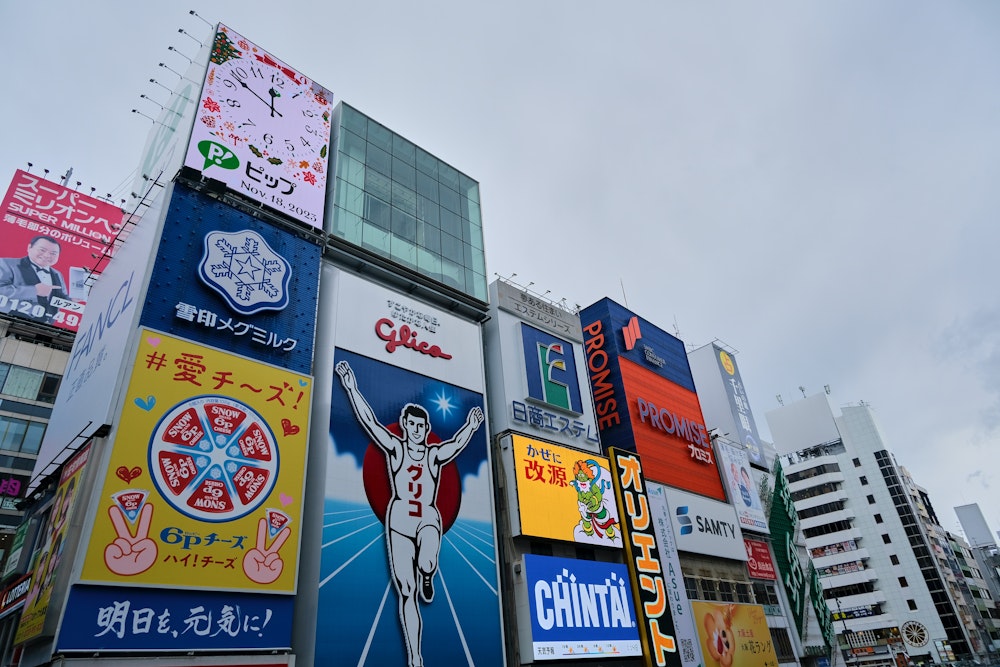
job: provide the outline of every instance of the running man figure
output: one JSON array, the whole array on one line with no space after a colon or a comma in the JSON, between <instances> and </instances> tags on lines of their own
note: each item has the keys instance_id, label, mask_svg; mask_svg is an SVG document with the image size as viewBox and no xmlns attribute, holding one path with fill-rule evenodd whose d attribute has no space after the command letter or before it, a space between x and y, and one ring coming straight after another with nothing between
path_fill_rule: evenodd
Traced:
<instances>
[{"instance_id":1,"label":"running man figure","mask_svg":"<svg viewBox=\"0 0 1000 667\"><path fill-rule=\"evenodd\" d=\"M436 504L439 477L442 468L457 457L469 443L484 419L482 409L476 406L469 413L465 423L450 440L431 445L426 442L431 427L427 410L420 405L409 403L402 408L399 422L403 436L396 436L378 421L372 409L358 389L356 377L347 361L340 361L335 368L346 391L356 418L372 441L385 453L391 486L391 495L385 517L385 528L389 565L399 600L399 614L407 650L409 667L422 667L421 638L422 619L416 595L419 580L421 598L429 604L434 596L433 579L437 571L442 532L442 520Z\"/></svg>"}]
</instances>

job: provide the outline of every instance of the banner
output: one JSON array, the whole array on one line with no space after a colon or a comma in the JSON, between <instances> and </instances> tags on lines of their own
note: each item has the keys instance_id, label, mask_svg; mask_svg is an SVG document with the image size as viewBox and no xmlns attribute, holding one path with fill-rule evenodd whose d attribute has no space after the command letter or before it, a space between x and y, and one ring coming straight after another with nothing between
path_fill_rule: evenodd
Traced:
<instances>
[{"instance_id":1,"label":"banner","mask_svg":"<svg viewBox=\"0 0 1000 667\"><path fill-rule=\"evenodd\" d=\"M326 487L317 624L316 664L427 665L473 664L483 667L503 665L487 438L481 393L338 348L331 406L329 459ZM456 355L452 360L439 359L443 375L448 363L473 364L473 359Z\"/></svg>"},{"instance_id":2,"label":"banner","mask_svg":"<svg viewBox=\"0 0 1000 667\"><path fill-rule=\"evenodd\" d=\"M635 453L610 448L609 452L618 503L623 510L623 541L627 545L626 563L628 567L637 611L637 622L643 646L644 663L648 667L680 667L681 663L662 561L659 555L653 518L646 491L646 484L640 459Z\"/></svg>"},{"instance_id":3,"label":"banner","mask_svg":"<svg viewBox=\"0 0 1000 667\"><path fill-rule=\"evenodd\" d=\"M18 169L3 200L0 224L0 313L76 332L88 299L87 279L120 228L123 215L118 207Z\"/></svg>"},{"instance_id":4,"label":"banner","mask_svg":"<svg viewBox=\"0 0 1000 667\"><path fill-rule=\"evenodd\" d=\"M209 591L192 592L174 589L155 589L76 585L71 588L68 604L73 621L63 623L59 633L56 652L74 651L101 652L126 651L229 651L290 649L294 597Z\"/></svg>"},{"instance_id":5,"label":"banner","mask_svg":"<svg viewBox=\"0 0 1000 667\"><path fill-rule=\"evenodd\" d=\"M622 564L548 557L526 554L523 559L531 617L532 646L535 660L602 658L606 659L642 655L642 648L635 620L635 609L628 580L628 569Z\"/></svg>"},{"instance_id":6,"label":"banner","mask_svg":"<svg viewBox=\"0 0 1000 667\"><path fill-rule=\"evenodd\" d=\"M763 608L759 605L739 604L693 601L692 606L702 644L706 667L778 667L778 662Z\"/></svg>"},{"instance_id":7,"label":"banner","mask_svg":"<svg viewBox=\"0 0 1000 667\"><path fill-rule=\"evenodd\" d=\"M14 642L18 644L38 636L42 633L57 569L61 562L69 521L75 507L74 501L90 451L89 445L73 457L63 468L40 549L36 551L32 564L32 577Z\"/></svg>"},{"instance_id":8,"label":"banner","mask_svg":"<svg viewBox=\"0 0 1000 667\"><path fill-rule=\"evenodd\" d=\"M513 434L513 453L517 484L517 498L522 534L574 542L616 547L622 546L619 510L616 503L608 458L550 444Z\"/></svg>"},{"instance_id":9,"label":"banner","mask_svg":"<svg viewBox=\"0 0 1000 667\"><path fill-rule=\"evenodd\" d=\"M716 441L716 452L720 469L726 482L730 501L737 514L741 528L760 533L768 533L767 521L756 486L753 481L747 450L735 446Z\"/></svg>"},{"instance_id":10,"label":"banner","mask_svg":"<svg viewBox=\"0 0 1000 667\"><path fill-rule=\"evenodd\" d=\"M748 558L747 565L749 576L753 578L777 581L777 575L774 563L771 557L769 547L767 543L763 541L748 538L744 538L744 542Z\"/></svg>"},{"instance_id":11,"label":"banner","mask_svg":"<svg viewBox=\"0 0 1000 667\"><path fill-rule=\"evenodd\" d=\"M295 592L311 378L143 328L101 495L101 502L81 575L84 581L156 586L291 593Z\"/></svg>"}]
</instances>

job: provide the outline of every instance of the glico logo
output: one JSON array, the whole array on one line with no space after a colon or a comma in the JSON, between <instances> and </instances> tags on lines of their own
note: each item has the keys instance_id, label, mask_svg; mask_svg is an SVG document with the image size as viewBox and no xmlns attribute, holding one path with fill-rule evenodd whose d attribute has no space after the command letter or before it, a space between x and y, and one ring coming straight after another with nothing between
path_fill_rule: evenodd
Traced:
<instances>
[{"instance_id":1,"label":"glico logo","mask_svg":"<svg viewBox=\"0 0 1000 667\"><path fill-rule=\"evenodd\" d=\"M529 397L553 406L577 413L582 413L582 403L572 343L523 323L521 327L523 348Z\"/></svg>"},{"instance_id":2,"label":"glico logo","mask_svg":"<svg viewBox=\"0 0 1000 667\"><path fill-rule=\"evenodd\" d=\"M637 316L633 315L626 326L622 329L624 337L626 350L630 351L634 349L637 341L642 338Z\"/></svg>"},{"instance_id":3,"label":"glico logo","mask_svg":"<svg viewBox=\"0 0 1000 667\"><path fill-rule=\"evenodd\" d=\"M453 356L442 351L438 345L429 343L425 341L417 341L418 332L405 324L400 326L398 330L395 329L395 324L390 318L381 318L376 323L374 329L378 338L386 342L385 349L391 354L400 346L428 356L449 360Z\"/></svg>"}]
</instances>

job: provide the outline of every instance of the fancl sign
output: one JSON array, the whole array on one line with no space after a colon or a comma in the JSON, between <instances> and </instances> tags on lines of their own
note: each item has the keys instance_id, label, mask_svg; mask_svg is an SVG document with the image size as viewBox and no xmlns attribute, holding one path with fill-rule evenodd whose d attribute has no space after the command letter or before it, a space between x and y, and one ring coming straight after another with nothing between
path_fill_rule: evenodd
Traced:
<instances>
[{"instance_id":1,"label":"fancl sign","mask_svg":"<svg viewBox=\"0 0 1000 667\"><path fill-rule=\"evenodd\" d=\"M547 557L527 554L523 557L529 592L529 605L532 617L532 645L535 660L574 658L603 658L642 655L627 568L621 564Z\"/></svg>"}]
</instances>

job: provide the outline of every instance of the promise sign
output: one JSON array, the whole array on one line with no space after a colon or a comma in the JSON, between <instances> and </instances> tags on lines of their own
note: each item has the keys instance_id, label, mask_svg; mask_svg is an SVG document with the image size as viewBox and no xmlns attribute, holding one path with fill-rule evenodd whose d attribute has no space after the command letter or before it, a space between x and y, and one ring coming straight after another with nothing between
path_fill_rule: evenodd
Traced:
<instances>
[{"instance_id":1,"label":"promise sign","mask_svg":"<svg viewBox=\"0 0 1000 667\"><path fill-rule=\"evenodd\" d=\"M657 546L653 520L647 496L640 458L636 453L610 447L609 453L616 496L621 513L621 525L626 551L626 562L630 575L632 592L635 601L640 638L645 648L642 653L646 667L682 667L678 653L673 620L669 608L669 599L662 565Z\"/></svg>"}]
</instances>

